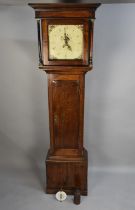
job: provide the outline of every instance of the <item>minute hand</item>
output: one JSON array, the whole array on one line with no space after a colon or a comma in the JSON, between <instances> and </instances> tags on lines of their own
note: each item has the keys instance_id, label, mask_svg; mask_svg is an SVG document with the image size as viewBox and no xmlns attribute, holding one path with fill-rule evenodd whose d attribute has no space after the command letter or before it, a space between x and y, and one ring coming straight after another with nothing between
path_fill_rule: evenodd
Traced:
<instances>
[{"instance_id":1,"label":"minute hand","mask_svg":"<svg viewBox=\"0 0 135 210\"><path fill-rule=\"evenodd\" d=\"M63 47L67 46L70 51L72 51L72 49L70 45L68 43L70 39L67 35L68 34L64 33L64 37L65 45L64 43Z\"/></svg>"}]
</instances>

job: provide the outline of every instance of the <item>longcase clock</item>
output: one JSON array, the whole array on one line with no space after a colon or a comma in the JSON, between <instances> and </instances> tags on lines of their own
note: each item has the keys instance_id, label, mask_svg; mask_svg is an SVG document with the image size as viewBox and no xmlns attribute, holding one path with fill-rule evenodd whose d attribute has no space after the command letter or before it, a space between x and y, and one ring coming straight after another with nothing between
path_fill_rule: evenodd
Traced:
<instances>
[{"instance_id":1,"label":"longcase clock","mask_svg":"<svg viewBox=\"0 0 135 210\"><path fill-rule=\"evenodd\" d=\"M87 150L83 147L84 105L84 97L85 73L92 69L93 32L95 15L95 11L100 4L29 4L35 11L35 16L37 20L38 31L39 61L39 68L46 72L48 76L48 91L49 113L50 135L50 147L46 159L46 192L52 194L56 193L61 190L62 190L68 194L74 195L74 202L79 205L80 201L80 195L87 195L87 169L88 165Z\"/></svg>"}]
</instances>

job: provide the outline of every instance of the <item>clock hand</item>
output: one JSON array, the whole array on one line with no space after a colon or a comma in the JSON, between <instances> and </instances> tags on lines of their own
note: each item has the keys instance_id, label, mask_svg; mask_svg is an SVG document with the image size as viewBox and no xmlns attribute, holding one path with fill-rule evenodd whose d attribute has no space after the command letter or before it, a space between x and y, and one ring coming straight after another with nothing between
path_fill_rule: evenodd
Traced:
<instances>
[{"instance_id":1,"label":"clock hand","mask_svg":"<svg viewBox=\"0 0 135 210\"><path fill-rule=\"evenodd\" d=\"M67 46L70 51L72 51L72 49L70 45L68 44Z\"/></svg>"},{"instance_id":2,"label":"clock hand","mask_svg":"<svg viewBox=\"0 0 135 210\"><path fill-rule=\"evenodd\" d=\"M70 39L66 33L65 29L64 32L64 38L65 44L64 42L63 49L66 45L71 52L72 50L72 49L70 45L69 44Z\"/></svg>"},{"instance_id":3,"label":"clock hand","mask_svg":"<svg viewBox=\"0 0 135 210\"><path fill-rule=\"evenodd\" d=\"M63 47L63 48L68 45L64 44Z\"/></svg>"},{"instance_id":4,"label":"clock hand","mask_svg":"<svg viewBox=\"0 0 135 210\"><path fill-rule=\"evenodd\" d=\"M64 30L64 37L65 45L68 45L68 43L70 39L66 33L66 30Z\"/></svg>"},{"instance_id":5,"label":"clock hand","mask_svg":"<svg viewBox=\"0 0 135 210\"><path fill-rule=\"evenodd\" d=\"M65 43L64 42L63 49L66 45L67 47L67 41L66 36L66 32L64 32L64 36L63 39Z\"/></svg>"},{"instance_id":6,"label":"clock hand","mask_svg":"<svg viewBox=\"0 0 135 210\"><path fill-rule=\"evenodd\" d=\"M66 42L63 46L63 48L67 46L70 51L72 51L72 50L71 46L67 43Z\"/></svg>"}]
</instances>

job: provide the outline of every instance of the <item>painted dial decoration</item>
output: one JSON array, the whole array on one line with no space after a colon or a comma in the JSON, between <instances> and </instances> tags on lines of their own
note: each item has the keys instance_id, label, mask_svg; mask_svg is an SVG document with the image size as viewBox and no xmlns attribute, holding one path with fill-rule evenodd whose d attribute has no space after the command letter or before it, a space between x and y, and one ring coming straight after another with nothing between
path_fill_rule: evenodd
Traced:
<instances>
[{"instance_id":1,"label":"painted dial decoration","mask_svg":"<svg viewBox=\"0 0 135 210\"><path fill-rule=\"evenodd\" d=\"M56 59L60 60L65 59L69 60L72 59L82 59L83 57L83 25L50 25L48 26L49 44L49 59L51 60Z\"/></svg>"}]
</instances>

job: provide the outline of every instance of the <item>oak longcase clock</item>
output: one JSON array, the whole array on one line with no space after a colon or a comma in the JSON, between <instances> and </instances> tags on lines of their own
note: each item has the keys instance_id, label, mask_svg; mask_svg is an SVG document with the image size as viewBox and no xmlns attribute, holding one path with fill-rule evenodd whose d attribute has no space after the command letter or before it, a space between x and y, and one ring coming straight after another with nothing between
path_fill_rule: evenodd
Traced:
<instances>
[{"instance_id":1,"label":"oak longcase clock","mask_svg":"<svg viewBox=\"0 0 135 210\"><path fill-rule=\"evenodd\" d=\"M79 204L80 202L80 195L87 195L87 170L88 164L87 151L83 145L84 115L84 96L85 74L88 71L92 69L93 32L95 15L95 11L100 4L28 4L35 9L35 17L37 18L38 34L39 60L39 68L45 71L48 75L48 91L49 113L50 141L50 147L46 159L46 192L52 194L56 193L59 191L63 191L68 194L74 195L74 203Z\"/></svg>"}]
</instances>

